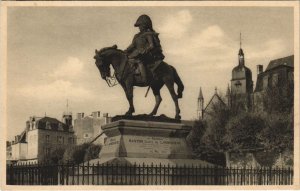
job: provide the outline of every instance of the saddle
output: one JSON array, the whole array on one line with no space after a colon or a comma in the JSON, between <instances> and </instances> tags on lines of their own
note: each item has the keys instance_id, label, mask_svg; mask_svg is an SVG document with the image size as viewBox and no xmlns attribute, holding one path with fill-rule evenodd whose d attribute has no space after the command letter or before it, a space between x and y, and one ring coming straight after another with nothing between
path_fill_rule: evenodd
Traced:
<instances>
[{"instance_id":1,"label":"saddle","mask_svg":"<svg viewBox=\"0 0 300 191\"><path fill-rule=\"evenodd\" d=\"M152 81L155 76L155 69L162 63L160 62L156 62L145 64L143 64L143 67L145 67L146 73L146 77L143 79L146 79L146 81L143 80L142 73L138 65L139 65L137 61L133 59L129 59L128 62L130 65L132 69L134 75L134 79L137 84L148 84Z\"/></svg>"}]
</instances>

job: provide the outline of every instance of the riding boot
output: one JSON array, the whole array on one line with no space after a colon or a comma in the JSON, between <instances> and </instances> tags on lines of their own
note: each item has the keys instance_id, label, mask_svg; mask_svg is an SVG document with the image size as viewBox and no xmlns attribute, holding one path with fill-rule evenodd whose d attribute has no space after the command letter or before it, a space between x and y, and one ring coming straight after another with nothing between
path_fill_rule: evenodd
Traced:
<instances>
[{"instance_id":1,"label":"riding boot","mask_svg":"<svg viewBox=\"0 0 300 191\"><path fill-rule=\"evenodd\" d=\"M139 62L138 65L141 75L141 77L142 83L146 85L147 83L147 76L146 69L142 62Z\"/></svg>"}]
</instances>

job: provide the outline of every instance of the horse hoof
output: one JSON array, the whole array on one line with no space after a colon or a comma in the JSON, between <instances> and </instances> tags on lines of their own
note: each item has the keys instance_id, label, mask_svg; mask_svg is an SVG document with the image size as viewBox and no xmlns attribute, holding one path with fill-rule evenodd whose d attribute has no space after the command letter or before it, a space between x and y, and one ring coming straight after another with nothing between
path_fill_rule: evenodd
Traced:
<instances>
[{"instance_id":1,"label":"horse hoof","mask_svg":"<svg viewBox=\"0 0 300 191\"><path fill-rule=\"evenodd\" d=\"M177 96L178 100L179 99L183 97L182 92L179 92Z\"/></svg>"},{"instance_id":2,"label":"horse hoof","mask_svg":"<svg viewBox=\"0 0 300 191\"><path fill-rule=\"evenodd\" d=\"M181 116L180 115L176 115L175 118L176 120L180 120L181 118Z\"/></svg>"},{"instance_id":3,"label":"horse hoof","mask_svg":"<svg viewBox=\"0 0 300 191\"><path fill-rule=\"evenodd\" d=\"M152 112L147 115L149 116L153 116L157 114Z\"/></svg>"},{"instance_id":4,"label":"horse hoof","mask_svg":"<svg viewBox=\"0 0 300 191\"><path fill-rule=\"evenodd\" d=\"M132 113L128 112L127 113L126 111L125 116L132 116Z\"/></svg>"}]
</instances>

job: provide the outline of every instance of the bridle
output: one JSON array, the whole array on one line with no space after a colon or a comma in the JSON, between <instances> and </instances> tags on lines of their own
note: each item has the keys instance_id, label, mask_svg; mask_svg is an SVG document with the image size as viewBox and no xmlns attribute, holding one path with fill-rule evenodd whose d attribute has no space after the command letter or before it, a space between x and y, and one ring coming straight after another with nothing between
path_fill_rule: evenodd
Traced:
<instances>
[{"instance_id":1,"label":"bridle","mask_svg":"<svg viewBox=\"0 0 300 191\"><path fill-rule=\"evenodd\" d=\"M105 79L104 79L109 87L113 87L119 84L117 78L116 77L116 73L114 70L114 74L111 76L106 76ZM110 65L106 66L109 67L109 66Z\"/></svg>"},{"instance_id":2,"label":"bridle","mask_svg":"<svg viewBox=\"0 0 300 191\"><path fill-rule=\"evenodd\" d=\"M114 76L106 77L105 80L109 87L113 87L119 84L116 78L115 73L115 71L113 75Z\"/></svg>"}]
</instances>

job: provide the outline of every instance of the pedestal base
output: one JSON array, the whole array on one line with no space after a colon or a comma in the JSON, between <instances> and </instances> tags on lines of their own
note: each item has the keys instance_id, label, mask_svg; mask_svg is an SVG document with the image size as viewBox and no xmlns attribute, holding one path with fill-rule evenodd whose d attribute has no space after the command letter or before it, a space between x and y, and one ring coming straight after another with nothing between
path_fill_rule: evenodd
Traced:
<instances>
[{"instance_id":1,"label":"pedestal base","mask_svg":"<svg viewBox=\"0 0 300 191\"><path fill-rule=\"evenodd\" d=\"M132 165L152 165L187 166L213 166L210 163L200 160L193 159L193 154L186 141L186 138L192 127L179 123L158 122L148 121L126 120L119 120L103 126L102 129L107 138L103 147L99 155L99 159L95 159L89 162L92 163L110 163L115 164L113 163Z\"/></svg>"}]
</instances>

